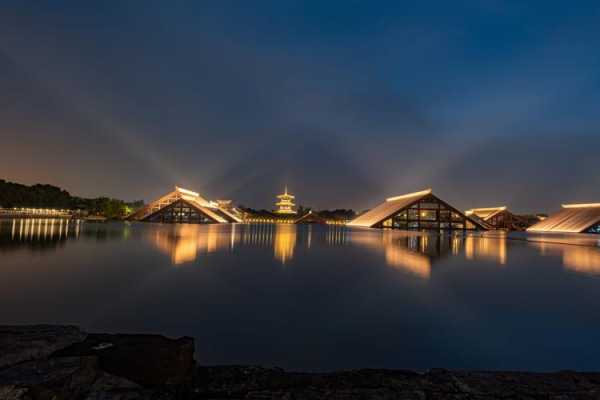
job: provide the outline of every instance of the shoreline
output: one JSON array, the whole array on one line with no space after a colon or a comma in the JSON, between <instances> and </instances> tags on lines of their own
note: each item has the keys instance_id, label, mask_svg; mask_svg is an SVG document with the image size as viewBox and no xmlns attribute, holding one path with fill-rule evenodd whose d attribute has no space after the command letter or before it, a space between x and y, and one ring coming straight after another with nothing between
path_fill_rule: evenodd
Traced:
<instances>
[{"instance_id":1,"label":"shoreline","mask_svg":"<svg viewBox=\"0 0 600 400\"><path fill-rule=\"evenodd\" d=\"M172 339L152 334L119 334L85 333L75 326L53 325L25 325L21 326L0 326L0 398L17 400L76 399L257 399L349 399L353 398L372 399L501 399L510 398L551 399L596 399L600 397L600 372L577 372L573 371L541 372L432 369L425 371L382 369L361 369L326 372L296 372L275 368L246 365L225 365L209 366L200 364L194 358L194 339L187 337Z\"/></svg>"}]
</instances>

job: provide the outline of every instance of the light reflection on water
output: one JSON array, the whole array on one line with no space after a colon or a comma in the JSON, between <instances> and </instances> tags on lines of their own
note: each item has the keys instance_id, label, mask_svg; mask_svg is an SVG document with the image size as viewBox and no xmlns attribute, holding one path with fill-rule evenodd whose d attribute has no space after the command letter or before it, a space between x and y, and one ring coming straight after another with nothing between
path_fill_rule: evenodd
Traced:
<instances>
[{"instance_id":1,"label":"light reflection on water","mask_svg":"<svg viewBox=\"0 0 600 400\"><path fill-rule=\"evenodd\" d=\"M334 246L354 245L383 254L385 262L388 266L406 271L422 278L430 278L432 262L442 257L463 255L468 260L491 261L501 266L507 263L509 239L505 233L497 233L492 236L468 235L434 235L422 232L409 232L389 230L352 230L346 227L333 225L319 228L315 234L313 225L299 227L293 224L223 225L196 225L192 224L158 225L143 231L144 238L161 252L169 256L173 265L192 263L204 255L220 252L234 252L238 246L247 247L272 248L274 259L284 264L292 260L299 240L309 250L315 236L321 245ZM83 234L87 238L128 240L132 231L132 224L120 224L116 227L111 224L87 223L80 220L54 219L0 219L0 237L6 241L8 235L12 245L40 242L60 242L70 239L79 239L84 223L86 227ZM563 266L572 271L590 274L600 274L600 250L596 247L581 244L581 239L574 238L573 245L551 242L542 242L537 234L536 240L528 242L528 246L537 249L541 256L561 256Z\"/></svg>"},{"instance_id":2,"label":"light reflection on water","mask_svg":"<svg viewBox=\"0 0 600 400\"><path fill-rule=\"evenodd\" d=\"M431 367L529 369L600 369L600 351L593 350L600 324L600 248L544 242L539 234L533 242L512 239L503 234L441 236L422 233L312 225L180 225L105 223L43 219L0 220L0 323L75 323L94 330L146 332L196 336L199 358L203 363L239 363L277 365L294 369L323 369L364 367L427 368Z\"/></svg>"}]
</instances>

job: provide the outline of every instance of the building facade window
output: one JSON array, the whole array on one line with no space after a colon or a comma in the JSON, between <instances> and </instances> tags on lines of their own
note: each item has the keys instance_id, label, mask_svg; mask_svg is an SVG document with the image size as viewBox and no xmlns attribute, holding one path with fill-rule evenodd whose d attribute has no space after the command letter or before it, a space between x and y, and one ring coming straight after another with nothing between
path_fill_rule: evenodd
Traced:
<instances>
[{"instance_id":1,"label":"building facade window","mask_svg":"<svg viewBox=\"0 0 600 400\"><path fill-rule=\"evenodd\" d=\"M596 234L600 234L600 223L599 223L589 228L587 232L590 233Z\"/></svg>"},{"instance_id":2,"label":"building facade window","mask_svg":"<svg viewBox=\"0 0 600 400\"><path fill-rule=\"evenodd\" d=\"M410 230L475 230L479 227L473 223L464 215L458 211L451 208L433 196L428 196L400 211L388 219L380 223L380 227Z\"/></svg>"}]
</instances>

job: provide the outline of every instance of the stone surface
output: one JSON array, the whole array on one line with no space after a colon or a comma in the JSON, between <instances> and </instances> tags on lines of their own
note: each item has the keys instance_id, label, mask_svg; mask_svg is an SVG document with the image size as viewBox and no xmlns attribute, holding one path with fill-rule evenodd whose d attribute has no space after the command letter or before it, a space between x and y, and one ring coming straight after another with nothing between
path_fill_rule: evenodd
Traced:
<instances>
[{"instance_id":1,"label":"stone surface","mask_svg":"<svg viewBox=\"0 0 600 400\"><path fill-rule=\"evenodd\" d=\"M5 385L7 386L0 385L0 399L5 400L22 400L26 399L28 389L19 387L15 385Z\"/></svg>"},{"instance_id":2,"label":"stone surface","mask_svg":"<svg viewBox=\"0 0 600 400\"><path fill-rule=\"evenodd\" d=\"M55 357L76 356L93 356L98 358L99 367L108 373L123 377L142 385L182 384L190 381L195 366L194 355L194 342L192 338L185 337L177 339L171 339L158 335L96 334L89 334L85 341L73 345L54 354Z\"/></svg>"},{"instance_id":3,"label":"stone surface","mask_svg":"<svg viewBox=\"0 0 600 400\"><path fill-rule=\"evenodd\" d=\"M423 373L398 370L377 370L371 369L337 372L326 374L313 374L286 372L278 369L238 366L225 366L221 367L198 367L194 382L193 392L200 398L263 399L295 399L299 400L320 399L403 399L426 400L449 399L491 400L510 399L550 400L569 399L600 399L600 374L567 372L553 373L536 373L485 371L452 371L436 369Z\"/></svg>"},{"instance_id":4,"label":"stone surface","mask_svg":"<svg viewBox=\"0 0 600 400\"><path fill-rule=\"evenodd\" d=\"M156 335L116 335L90 334L84 341L74 342L75 338L85 336L75 328L67 327L63 330L54 327L4 328L0 330L9 331L12 338L4 342L6 347L13 350L0 371L0 400L139 400L252 399L258 400L281 399L307 400L320 399L345 400L349 399L468 400L503 400L507 399L550 400L583 400L600 399L600 373L583 373L568 371L553 373L538 373L491 371L457 371L433 369L421 374L413 371L368 369L327 373L307 373L287 372L281 369L249 366L195 366L193 359L193 340L189 338L171 339ZM56 346L62 348L49 356L47 347ZM27 349L26 342L31 337L33 349ZM65 332L68 338L61 338L56 332ZM22 338L14 332L24 332ZM71 342L70 346L65 348L63 344Z\"/></svg>"},{"instance_id":5,"label":"stone surface","mask_svg":"<svg viewBox=\"0 0 600 400\"><path fill-rule=\"evenodd\" d=\"M0 326L0 369L22 362L33 360L45 357L59 350L81 341L85 339L85 333L81 332L78 327L72 326L33 325L31 326Z\"/></svg>"}]
</instances>

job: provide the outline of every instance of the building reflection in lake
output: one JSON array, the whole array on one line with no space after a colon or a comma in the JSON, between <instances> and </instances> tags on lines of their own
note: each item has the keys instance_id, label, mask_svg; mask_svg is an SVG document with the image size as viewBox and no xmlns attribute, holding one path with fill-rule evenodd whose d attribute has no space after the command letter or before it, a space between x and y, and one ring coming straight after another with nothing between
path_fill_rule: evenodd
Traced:
<instances>
[{"instance_id":1,"label":"building reflection in lake","mask_svg":"<svg viewBox=\"0 0 600 400\"><path fill-rule=\"evenodd\" d=\"M396 231L382 231L380 235L376 235L372 232L362 231L358 231L351 234L351 243L359 245L383 252L387 265L399 269L409 272L417 276L425 279L429 279L431 275L431 269L432 259L441 255L442 253L440 246L444 247L445 251L449 251L451 242L449 237L436 236L430 236L425 233L415 233Z\"/></svg>"},{"instance_id":2,"label":"building reflection in lake","mask_svg":"<svg viewBox=\"0 0 600 400\"><path fill-rule=\"evenodd\" d=\"M296 245L297 235L297 226L294 224L276 224L274 243L274 257L283 264L292 259L294 255L294 250Z\"/></svg>"},{"instance_id":3,"label":"building reflection in lake","mask_svg":"<svg viewBox=\"0 0 600 400\"><path fill-rule=\"evenodd\" d=\"M483 259L497 262L502 265L505 265L507 261L507 239L505 234L501 236L491 237L484 237L486 236L478 237L468 236L464 238L464 243L465 257L470 260Z\"/></svg>"},{"instance_id":4,"label":"building reflection in lake","mask_svg":"<svg viewBox=\"0 0 600 400\"><path fill-rule=\"evenodd\" d=\"M562 262L564 267L569 270L580 273L596 275L600 275L600 249L586 245L578 245L543 242L529 242L534 246L538 247L542 256L558 256L562 257Z\"/></svg>"},{"instance_id":5,"label":"building reflection in lake","mask_svg":"<svg viewBox=\"0 0 600 400\"><path fill-rule=\"evenodd\" d=\"M297 226L292 224L282 224L234 225L228 226L216 225L200 225L190 224L188 225L173 225L162 227L152 233L152 242L157 248L171 256L172 264L177 265L195 261L199 256L216 252L233 251L239 246L260 247L272 247L275 259L284 264L293 258L297 240Z\"/></svg>"},{"instance_id":6,"label":"building reflection in lake","mask_svg":"<svg viewBox=\"0 0 600 400\"><path fill-rule=\"evenodd\" d=\"M434 241L438 241L440 237L418 236L410 236L402 238L395 237L389 232L384 232L382 244L385 250L385 259L387 264L395 268L399 268L425 279L429 279L431 275L431 256L427 254L428 249Z\"/></svg>"},{"instance_id":7,"label":"building reflection in lake","mask_svg":"<svg viewBox=\"0 0 600 400\"><path fill-rule=\"evenodd\" d=\"M170 255L173 264L177 265L189 262L195 261L200 254L207 254L219 251L234 249L237 238L235 228L230 231L226 230L220 225L209 225L183 224L181 225L168 225L155 230L153 233L153 244L160 250Z\"/></svg>"},{"instance_id":8,"label":"building reflection in lake","mask_svg":"<svg viewBox=\"0 0 600 400\"><path fill-rule=\"evenodd\" d=\"M421 278L427 279L431 278L432 265L436 260L449 254L458 255L463 251L468 260L491 260L503 265L507 262L507 250L506 237L487 237L438 235L422 232L390 231L382 231L381 236L365 231L361 232L357 231L351 233L352 243L382 251L388 266L409 272Z\"/></svg>"}]
</instances>

